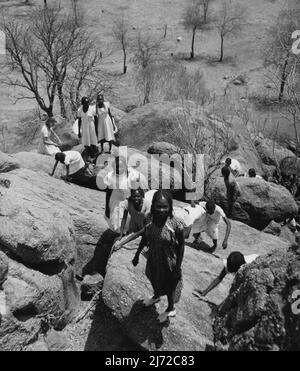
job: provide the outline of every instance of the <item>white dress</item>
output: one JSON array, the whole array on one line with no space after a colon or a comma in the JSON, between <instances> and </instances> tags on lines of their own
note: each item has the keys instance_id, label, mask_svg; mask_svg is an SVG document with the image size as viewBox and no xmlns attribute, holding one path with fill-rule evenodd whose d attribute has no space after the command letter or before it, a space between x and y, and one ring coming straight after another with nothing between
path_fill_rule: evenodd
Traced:
<instances>
[{"instance_id":1,"label":"white dress","mask_svg":"<svg viewBox=\"0 0 300 371\"><path fill-rule=\"evenodd\" d=\"M115 141L114 128L110 117L108 111L110 107L109 102L104 102L104 107L102 108L97 107L96 110L97 110L98 122L98 141L102 140L109 141Z\"/></svg>"},{"instance_id":2,"label":"white dress","mask_svg":"<svg viewBox=\"0 0 300 371\"><path fill-rule=\"evenodd\" d=\"M94 116L95 118L96 114L95 106L89 106L88 112L84 113L82 107L80 107L77 114L78 118L81 118L81 124L82 140L82 144L89 147L92 145L97 145L97 139L94 121Z\"/></svg>"},{"instance_id":3,"label":"white dress","mask_svg":"<svg viewBox=\"0 0 300 371\"><path fill-rule=\"evenodd\" d=\"M45 144L44 141L48 139L49 140L51 140L52 133L51 132L46 125L43 125L42 129L41 130L41 137L40 144L38 149L38 153L43 154L50 156L55 156L56 153L60 152L60 148L59 147L55 145Z\"/></svg>"}]
</instances>

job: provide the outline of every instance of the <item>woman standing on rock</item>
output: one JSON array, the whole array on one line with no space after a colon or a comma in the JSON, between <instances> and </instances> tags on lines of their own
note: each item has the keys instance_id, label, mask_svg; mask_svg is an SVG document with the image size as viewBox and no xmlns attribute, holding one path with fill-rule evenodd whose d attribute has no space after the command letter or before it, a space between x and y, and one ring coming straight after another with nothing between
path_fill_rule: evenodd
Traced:
<instances>
[{"instance_id":1,"label":"woman standing on rock","mask_svg":"<svg viewBox=\"0 0 300 371\"><path fill-rule=\"evenodd\" d=\"M95 106L91 106L88 97L83 97L81 101L81 106L77 112L78 126L78 137L82 139L82 143L88 152L89 156L93 157L97 152L97 147L96 124L96 119L97 121Z\"/></svg>"},{"instance_id":2,"label":"woman standing on rock","mask_svg":"<svg viewBox=\"0 0 300 371\"><path fill-rule=\"evenodd\" d=\"M181 269L184 253L184 233L183 235L184 222L180 219L173 216L173 202L171 194L163 189L155 193L152 204L151 211L146 220L146 225L143 230L130 236L121 243L116 242L115 247L120 247L136 238L136 234L143 235L140 245L132 262L135 267L139 261L139 255L145 246L149 247L147 254L146 275L153 286L154 296L148 300L144 301L145 306L149 307L159 302L161 296L167 295L168 301L168 306L165 312L159 315L159 321L162 323L168 320L169 317L175 317L176 315L174 304L178 302L180 298L182 287L182 273Z\"/></svg>"},{"instance_id":3,"label":"woman standing on rock","mask_svg":"<svg viewBox=\"0 0 300 371\"><path fill-rule=\"evenodd\" d=\"M116 140L115 137L115 133L117 129L114 123L113 117L111 113L110 108L109 102L105 102L103 94L98 94L97 98L96 107L97 116L98 122L97 134L98 140L98 144L100 141L101 147L101 154L103 151L103 147L105 142L109 143L109 153L111 153L112 145Z\"/></svg>"}]
</instances>

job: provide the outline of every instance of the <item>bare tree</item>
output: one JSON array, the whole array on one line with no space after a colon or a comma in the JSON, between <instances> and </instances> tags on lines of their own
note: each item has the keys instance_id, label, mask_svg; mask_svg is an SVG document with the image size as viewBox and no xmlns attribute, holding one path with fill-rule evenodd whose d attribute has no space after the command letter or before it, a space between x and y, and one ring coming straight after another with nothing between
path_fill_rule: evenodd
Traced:
<instances>
[{"instance_id":1,"label":"bare tree","mask_svg":"<svg viewBox=\"0 0 300 371\"><path fill-rule=\"evenodd\" d=\"M291 36L294 31L300 28L300 8L298 3L287 3L285 8L281 11L273 25L269 29L267 33L268 35L268 43L264 51L265 67L272 67L272 76L269 76L272 80L275 86L277 86L279 90L278 100L282 101L287 81L289 77L295 68L295 62L297 67L299 67L298 58L295 54L292 53L292 48L293 40Z\"/></svg>"},{"instance_id":2,"label":"bare tree","mask_svg":"<svg viewBox=\"0 0 300 371\"><path fill-rule=\"evenodd\" d=\"M171 67L171 72L164 70L160 80L161 80L161 83L165 81L164 88L164 99L170 101L187 101L189 100L195 102L196 104L203 105L209 100L209 92L206 86L204 76L201 70L192 71L188 71L186 67L180 64L173 66L169 65L168 71Z\"/></svg>"},{"instance_id":3,"label":"bare tree","mask_svg":"<svg viewBox=\"0 0 300 371\"><path fill-rule=\"evenodd\" d=\"M198 0L193 0L193 2L187 6L184 12L183 17L183 24L186 30L192 30L192 40L190 58L193 59L195 54L195 50L194 46L195 42L196 31L204 28L206 21L204 17L204 13L202 5L202 1Z\"/></svg>"},{"instance_id":4,"label":"bare tree","mask_svg":"<svg viewBox=\"0 0 300 371\"><path fill-rule=\"evenodd\" d=\"M91 35L82 27L77 14L76 19L75 18L74 12L66 11L58 6L44 7L38 8L31 13L28 19L22 23L19 19L7 18L3 20L2 25L7 41L6 45L8 57L6 61L6 75L2 82L31 92L29 96L21 95L17 99L27 98L36 100L40 108L47 113L49 117L53 116L53 109L56 96L58 96L60 104L62 117L66 117L66 109L63 89L67 74L70 67L86 50L86 45L90 43ZM9 72L13 66L20 73L17 77Z\"/></svg>"},{"instance_id":5,"label":"bare tree","mask_svg":"<svg viewBox=\"0 0 300 371\"><path fill-rule=\"evenodd\" d=\"M160 74L160 66L163 59L162 53L163 45L163 38L156 38L151 34L146 34L139 31L136 39L133 44L133 48L134 54L132 60L137 68L136 79L136 83L138 88L142 94L143 100L142 104L146 104L150 102L150 97L152 92L153 92L158 81L158 77Z\"/></svg>"},{"instance_id":6,"label":"bare tree","mask_svg":"<svg viewBox=\"0 0 300 371\"><path fill-rule=\"evenodd\" d=\"M129 35L130 25L127 21L124 15L120 17L116 18L113 22L113 33L114 37L119 44L122 50L123 54L123 73L126 74L127 70L127 64L126 66L127 58L127 50L129 46L130 42Z\"/></svg>"},{"instance_id":7,"label":"bare tree","mask_svg":"<svg viewBox=\"0 0 300 371\"><path fill-rule=\"evenodd\" d=\"M230 152L234 136L234 132L230 127L230 123L224 121L215 117L215 115L208 115L205 111L205 106L182 101L182 105L174 115L172 122L167 123L169 133L166 139L181 149L185 153L193 155L194 159L199 154L205 154L205 167L204 190L206 190L210 180L215 171L220 165L221 159ZM207 107L212 104L212 100L207 101Z\"/></svg>"},{"instance_id":8,"label":"bare tree","mask_svg":"<svg viewBox=\"0 0 300 371\"><path fill-rule=\"evenodd\" d=\"M287 133L292 134L292 138L296 140L297 151L300 152L300 100L299 96L300 92L299 73L297 70L299 69L299 65L300 61L295 61L294 68L290 74L286 84L287 85L286 92L288 100L284 106L281 111L281 116L291 124L293 128L293 133Z\"/></svg>"},{"instance_id":9,"label":"bare tree","mask_svg":"<svg viewBox=\"0 0 300 371\"><path fill-rule=\"evenodd\" d=\"M208 22L209 6L211 2L211 0L199 0L201 5L202 5L203 9L203 17L204 23L207 23Z\"/></svg>"},{"instance_id":10,"label":"bare tree","mask_svg":"<svg viewBox=\"0 0 300 371\"><path fill-rule=\"evenodd\" d=\"M245 9L231 0L222 0L221 8L218 15L217 25L217 29L220 37L220 57L219 62L222 62L224 57L224 42L225 38L231 36L235 35L240 32L243 27L245 23Z\"/></svg>"},{"instance_id":11,"label":"bare tree","mask_svg":"<svg viewBox=\"0 0 300 371\"><path fill-rule=\"evenodd\" d=\"M88 96L92 101L99 92L105 94L112 91L112 85L108 77L102 70L102 53L93 48L93 41L88 42L82 50L82 54L72 62L64 86L64 95L66 100L69 104L69 107L73 117L76 117L78 107L82 96Z\"/></svg>"},{"instance_id":12,"label":"bare tree","mask_svg":"<svg viewBox=\"0 0 300 371\"><path fill-rule=\"evenodd\" d=\"M133 42L133 55L132 62L139 68L145 69L146 68L153 63L154 63L161 59L161 55L163 48L163 42L164 42L163 38L157 38L150 33L146 33L141 31L139 31L136 38Z\"/></svg>"}]
</instances>

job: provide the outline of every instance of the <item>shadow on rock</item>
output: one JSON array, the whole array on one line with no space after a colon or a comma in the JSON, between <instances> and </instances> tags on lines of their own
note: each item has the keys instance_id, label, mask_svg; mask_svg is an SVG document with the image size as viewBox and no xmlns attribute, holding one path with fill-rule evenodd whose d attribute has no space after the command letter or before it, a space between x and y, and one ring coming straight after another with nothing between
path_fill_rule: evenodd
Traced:
<instances>
[{"instance_id":1,"label":"shadow on rock","mask_svg":"<svg viewBox=\"0 0 300 371\"><path fill-rule=\"evenodd\" d=\"M83 276L98 273L105 277L106 268L111 251L113 244L115 240L119 235L108 228L102 235L97 243L94 254L93 258L86 264L82 271Z\"/></svg>"},{"instance_id":2,"label":"shadow on rock","mask_svg":"<svg viewBox=\"0 0 300 371\"><path fill-rule=\"evenodd\" d=\"M128 332L133 334L133 338L139 340L136 342L142 345L145 344L154 345L157 350L161 348L164 342L162 331L164 327L168 327L170 323L169 321L162 324L159 323L158 318L159 314L154 306L150 308L145 307L142 300L139 300L134 303L130 312L124 320L123 325L127 330Z\"/></svg>"},{"instance_id":3,"label":"shadow on rock","mask_svg":"<svg viewBox=\"0 0 300 371\"><path fill-rule=\"evenodd\" d=\"M101 297L94 313L93 321L91 327L85 346L85 351L130 351L141 350L139 346L133 343L127 336L122 333L122 330L116 319L113 316L110 311L103 302Z\"/></svg>"}]
</instances>

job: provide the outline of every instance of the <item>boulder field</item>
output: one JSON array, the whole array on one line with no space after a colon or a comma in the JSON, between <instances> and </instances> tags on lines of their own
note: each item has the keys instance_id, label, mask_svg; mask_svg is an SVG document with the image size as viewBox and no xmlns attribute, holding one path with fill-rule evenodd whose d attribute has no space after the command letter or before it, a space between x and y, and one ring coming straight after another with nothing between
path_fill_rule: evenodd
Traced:
<instances>
[{"instance_id":1,"label":"boulder field","mask_svg":"<svg viewBox=\"0 0 300 371\"><path fill-rule=\"evenodd\" d=\"M80 275L95 253L96 246L101 249L101 237L108 228L103 216L105 196L103 192L82 188L48 176L48 167L53 163L47 157L39 156L42 165L36 171L26 168L31 166L13 156L0 154L0 176L0 289L1 301L5 297L5 314L1 312L0 335L0 350L22 350L34 344L41 344L39 339L50 327L59 330L74 320L74 316L78 313L80 283L75 279L75 274ZM100 313L104 313L120 327L120 334L126 334L134 345L150 350L196 350L215 349L215 337L212 324L217 307L228 297L233 279L229 276L205 299L199 299L193 295L194 288L203 289L216 277L223 267L222 259L226 258L231 251L240 251L246 254L257 253L261 255L260 261L263 266L264 255L279 254L283 257L291 243L274 236L261 232L237 221L233 221L231 234L227 250L222 250L221 244L225 231L225 224L220 225L220 246L214 255L205 252L205 244L196 250L187 244L183 266L184 284L181 300L177 307L177 317L168 324L161 327L157 321L157 314L166 308L165 299L155 308L146 311L141 305L141 300L151 294L151 288L145 276L145 259L141 255L140 264L135 269L131 263L138 240L110 256L104 279ZM96 315L92 326L105 320L101 316ZM53 335L49 331L48 336L49 344ZM211 243L204 234L206 244Z\"/></svg>"},{"instance_id":2,"label":"boulder field","mask_svg":"<svg viewBox=\"0 0 300 371\"><path fill-rule=\"evenodd\" d=\"M289 243L251 228L239 222L233 222L231 235L229 239L229 245L227 250L223 250L220 246L214 255L186 246L183 268L184 285L181 299L177 307L177 317L164 325L159 324L157 318L158 314L166 309L167 303L165 298L157 305L151 309L145 309L141 303L143 299L152 296L151 286L145 275L145 260L142 255L139 264L135 269L131 263L138 242L133 242L123 249L114 253L109 261L105 278L102 296L104 302L131 340L147 350L209 350L214 349L214 335L212 325L212 319L216 309L227 297L233 278L229 276L213 291L206 298L200 299L192 294L194 289L204 289L223 270L223 260L233 251L239 251L245 254L257 254L264 255L278 249L284 251L288 249ZM220 230L220 244L225 232L225 226L222 222ZM204 234L206 244L211 244Z\"/></svg>"}]
</instances>

